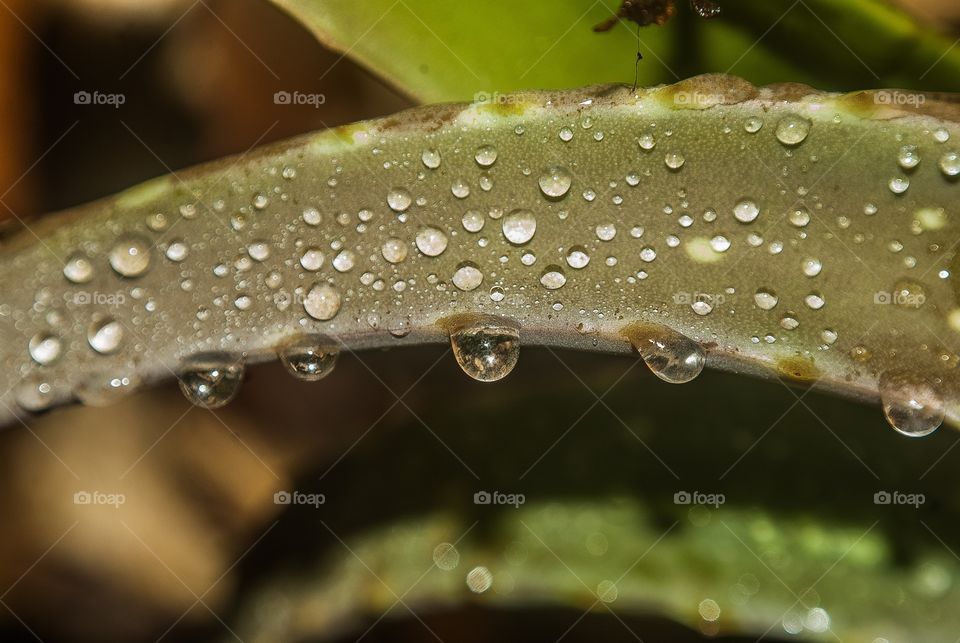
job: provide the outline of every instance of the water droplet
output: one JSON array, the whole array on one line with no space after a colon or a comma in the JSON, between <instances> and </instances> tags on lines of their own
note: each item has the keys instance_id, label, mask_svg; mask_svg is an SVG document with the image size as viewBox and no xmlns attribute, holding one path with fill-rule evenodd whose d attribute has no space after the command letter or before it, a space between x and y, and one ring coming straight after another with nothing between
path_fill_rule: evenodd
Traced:
<instances>
[{"instance_id":1,"label":"water droplet","mask_svg":"<svg viewBox=\"0 0 960 643\"><path fill-rule=\"evenodd\" d=\"M565 142L568 142L573 139L574 135L573 131L570 127L565 127L560 130L559 135L560 139Z\"/></svg>"},{"instance_id":2,"label":"water droplet","mask_svg":"<svg viewBox=\"0 0 960 643\"><path fill-rule=\"evenodd\" d=\"M776 129L776 136L779 141L785 145L792 146L797 145L804 141L808 135L810 130L810 121L796 115L789 115L780 120Z\"/></svg>"},{"instance_id":3,"label":"water droplet","mask_svg":"<svg viewBox=\"0 0 960 643\"><path fill-rule=\"evenodd\" d=\"M909 179L905 177L894 177L889 182L889 190L895 194L902 194L906 192L909 187L910 183Z\"/></svg>"},{"instance_id":4,"label":"water droplet","mask_svg":"<svg viewBox=\"0 0 960 643\"><path fill-rule=\"evenodd\" d=\"M305 249L299 260L301 265L305 270L313 272L320 270L323 265L325 258L321 250L314 247Z\"/></svg>"},{"instance_id":5,"label":"water droplet","mask_svg":"<svg viewBox=\"0 0 960 643\"><path fill-rule=\"evenodd\" d=\"M428 149L423 151L421 158L423 165L430 169L436 169L440 167L442 160L440 152L435 149Z\"/></svg>"},{"instance_id":6,"label":"water droplet","mask_svg":"<svg viewBox=\"0 0 960 643\"><path fill-rule=\"evenodd\" d=\"M498 150L494 147L489 145L485 145L476 150L475 157L476 162L482 167L491 167L496 161L498 157Z\"/></svg>"},{"instance_id":7,"label":"water droplet","mask_svg":"<svg viewBox=\"0 0 960 643\"><path fill-rule=\"evenodd\" d=\"M334 340L324 335L316 334L307 334L293 339L282 345L277 352L279 360L288 371L298 379L306 381L317 381L329 375L333 370L340 352L339 344Z\"/></svg>"},{"instance_id":8,"label":"water droplet","mask_svg":"<svg viewBox=\"0 0 960 643\"><path fill-rule=\"evenodd\" d=\"M88 329L87 337L89 345L96 351L101 354L109 354L115 352L119 347L123 339L124 330L122 325L111 317L105 317L92 323Z\"/></svg>"},{"instance_id":9,"label":"water droplet","mask_svg":"<svg viewBox=\"0 0 960 643\"><path fill-rule=\"evenodd\" d=\"M187 257L189 250L187 245L181 240L176 240L171 242L167 247L165 255L169 260L178 263L183 261Z\"/></svg>"},{"instance_id":10,"label":"water droplet","mask_svg":"<svg viewBox=\"0 0 960 643\"><path fill-rule=\"evenodd\" d=\"M791 224L796 227L804 227L810 222L810 212L805 206L801 205L791 211L788 217Z\"/></svg>"},{"instance_id":11,"label":"water droplet","mask_svg":"<svg viewBox=\"0 0 960 643\"><path fill-rule=\"evenodd\" d=\"M762 128L763 124L763 120L758 117L751 117L746 120L744 125L744 129L749 133L756 133Z\"/></svg>"},{"instance_id":12,"label":"water droplet","mask_svg":"<svg viewBox=\"0 0 960 643\"><path fill-rule=\"evenodd\" d=\"M322 215L316 208L308 207L302 213L302 217L305 223L311 226L318 226L322 221Z\"/></svg>"},{"instance_id":13,"label":"water droplet","mask_svg":"<svg viewBox=\"0 0 960 643\"><path fill-rule=\"evenodd\" d=\"M387 196L387 201L388 205L393 211L398 213L407 211L412 203L412 197L409 191L403 188L397 187L390 190Z\"/></svg>"},{"instance_id":14,"label":"water droplet","mask_svg":"<svg viewBox=\"0 0 960 643\"><path fill-rule=\"evenodd\" d=\"M684 155L676 151L671 151L665 155L665 163L667 167L673 170L679 170L685 163L685 159Z\"/></svg>"},{"instance_id":15,"label":"water droplet","mask_svg":"<svg viewBox=\"0 0 960 643\"><path fill-rule=\"evenodd\" d=\"M77 252L70 256L65 264L63 271L64 276L72 283L80 284L89 282L94 277L94 266L84 253Z\"/></svg>"},{"instance_id":16,"label":"water droplet","mask_svg":"<svg viewBox=\"0 0 960 643\"><path fill-rule=\"evenodd\" d=\"M566 257L567 264L571 267L577 269L581 269L587 266L590 260L589 254L584 246L577 245L571 247L568 251Z\"/></svg>"},{"instance_id":17,"label":"water droplet","mask_svg":"<svg viewBox=\"0 0 960 643\"><path fill-rule=\"evenodd\" d=\"M743 200L736 205L734 209L734 215L737 220L743 223L750 223L757 219L760 211L756 203L750 200Z\"/></svg>"},{"instance_id":18,"label":"water droplet","mask_svg":"<svg viewBox=\"0 0 960 643\"><path fill-rule=\"evenodd\" d=\"M433 559L436 566L440 569L446 571L450 571L454 569L458 566L460 559L460 555L454 544L444 542L436 546L433 552Z\"/></svg>"},{"instance_id":19,"label":"water droplet","mask_svg":"<svg viewBox=\"0 0 960 643\"><path fill-rule=\"evenodd\" d=\"M122 276L131 278L141 276L149 269L151 245L143 237L129 236L121 239L114 245L109 254L109 261L113 269Z\"/></svg>"},{"instance_id":20,"label":"water droplet","mask_svg":"<svg viewBox=\"0 0 960 643\"><path fill-rule=\"evenodd\" d=\"M792 312L787 312L781 317L780 321L780 325L783 329L788 330L792 330L796 329L799 325L799 321Z\"/></svg>"},{"instance_id":21,"label":"water droplet","mask_svg":"<svg viewBox=\"0 0 960 643\"><path fill-rule=\"evenodd\" d=\"M522 245L530 241L536 232L537 222L532 212L528 210L519 209L513 211L505 217L502 222L502 230L505 237L511 244L518 245Z\"/></svg>"},{"instance_id":22,"label":"water droplet","mask_svg":"<svg viewBox=\"0 0 960 643\"><path fill-rule=\"evenodd\" d=\"M459 289L463 291L471 291L475 289L482 283L483 275L476 265L470 262L464 262L458 266L452 278L454 285Z\"/></svg>"},{"instance_id":23,"label":"water droplet","mask_svg":"<svg viewBox=\"0 0 960 643\"><path fill-rule=\"evenodd\" d=\"M333 263L334 268L339 272L343 273L348 272L354 268L356 259L354 253L349 250L343 250L334 258Z\"/></svg>"},{"instance_id":24,"label":"water droplet","mask_svg":"<svg viewBox=\"0 0 960 643\"><path fill-rule=\"evenodd\" d=\"M566 282L566 278L561 267L555 265L551 265L546 268L541 275L540 282L543 286L549 290L555 290L564 286Z\"/></svg>"},{"instance_id":25,"label":"water droplet","mask_svg":"<svg viewBox=\"0 0 960 643\"><path fill-rule=\"evenodd\" d=\"M825 301L822 295L818 293L812 293L807 295L804 299L806 305L813 310L820 310L825 305Z\"/></svg>"},{"instance_id":26,"label":"water droplet","mask_svg":"<svg viewBox=\"0 0 960 643\"><path fill-rule=\"evenodd\" d=\"M14 397L18 405L28 411L38 412L47 409L54 403L54 390L52 385L45 379L37 375L30 375L19 382L14 388Z\"/></svg>"},{"instance_id":27,"label":"water droplet","mask_svg":"<svg viewBox=\"0 0 960 643\"><path fill-rule=\"evenodd\" d=\"M493 579L492 573L484 566L477 566L469 571L466 578L467 587L474 593L483 593L490 589L492 585Z\"/></svg>"},{"instance_id":28,"label":"water droplet","mask_svg":"<svg viewBox=\"0 0 960 643\"><path fill-rule=\"evenodd\" d=\"M182 363L178 379L181 390L188 400L198 406L210 409L222 407L234 398L238 392L245 372L245 366L240 358L235 358L223 353L206 353L189 357Z\"/></svg>"},{"instance_id":29,"label":"water droplet","mask_svg":"<svg viewBox=\"0 0 960 643\"><path fill-rule=\"evenodd\" d=\"M598 239L605 242L613 240L617 233L615 224L611 222L603 223L596 225L595 232Z\"/></svg>"},{"instance_id":30,"label":"water droplet","mask_svg":"<svg viewBox=\"0 0 960 643\"><path fill-rule=\"evenodd\" d=\"M643 134L639 137L638 142L640 148L645 151L649 151L653 149L656 145L656 140L652 133L647 132Z\"/></svg>"},{"instance_id":31,"label":"water droplet","mask_svg":"<svg viewBox=\"0 0 960 643\"><path fill-rule=\"evenodd\" d=\"M914 168L919 164L921 160L917 146L913 145L906 145L901 147L898 154L898 162L901 167L905 169L910 169Z\"/></svg>"},{"instance_id":32,"label":"water droplet","mask_svg":"<svg viewBox=\"0 0 960 643\"><path fill-rule=\"evenodd\" d=\"M29 342L28 347L30 355L34 361L41 365L47 365L53 363L60 355L62 348L62 343L59 337L48 332L39 332L32 337Z\"/></svg>"},{"instance_id":33,"label":"water droplet","mask_svg":"<svg viewBox=\"0 0 960 643\"><path fill-rule=\"evenodd\" d=\"M891 426L904 435L911 437L920 437L930 434L940 426L945 416L943 399L936 389L925 380L903 371L884 372L879 378L879 389L884 415Z\"/></svg>"},{"instance_id":34,"label":"water droplet","mask_svg":"<svg viewBox=\"0 0 960 643\"><path fill-rule=\"evenodd\" d=\"M485 222L483 215L479 212L474 210L469 210L462 216L462 224L465 230L469 232L476 233L483 229Z\"/></svg>"},{"instance_id":35,"label":"water droplet","mask_svg":"<svg viewBox=\"0 0 960 643\"><path fill-rule=\"evenodd\" d=\"M247 252L251 259L258 262L264 262L270 255L270 247L268 243L264 241L254 241L247 246Z\"/></svg>"},{"instance_id":36,"label":"water droplet","mask_svg":"<svg viewBox=\"0 0 960 643\"><path fill-rule=\"evenodd\" d=\"M490 382L499 380L507 376L513 369L518 361L520 347L518 327L506 320L490 317L485 317L464 324L454 330L450 335L452 352L458 364L466 374L478 381Z\"/></svg>"},{"instance_id":37,"label":"water droplet","mask_svg":"<svg viewBox=\"0 0 960 643\"><path fill-rule=\"evenodd\" d=\"M325 321L329 320L335 317L339 311L341 306L341 296L338 290L331 285L326 283L318 283L313 286L307 294L303 304L305 310L308 315L316 320Z\"/></svg>"},{"instance_id":38,"label":"water droplet","mask_svg":"<svg viewBox=\"0 0 960 643\"><path fill-rule=\"evenodd\" d=\"M454 196L459 199L464 199L468 197L470 193L470 188L468 184L462 180L458 180L451 185L451 191Z\"/></svg>"},{"instance_id":39,"label":"water droplet","mask_svg":"<svg viewBox=\"0 0 960 643\"><path fill-rule=\"evenodd\" d=\"M816 258L807 258L803 260L802 269L804 274L809 277L814 277L820 274L822 268L822 264L820 260Z\"/></svg>"},{"instance_id":40,"label":"water droplet","mask_svg":"<svg viewBox=\"0 0 960 643\"><path fill-rule=\"evenodd\" d=\"M557 166L546 169L539 178L539 185L542 192L545 196L554 199L559 199L566 195L570 189L572 184L572 175L567 169Z\"/></svg>"},{"instance_id":41,"label":"water droplet","mask_svg":"<svg viewBox=\"0 0 960 643\"><path fill-rule=\"evenodd\" d=\"M705 299L698 299L691 303L691 308L697 315L704 316L710 314L713 310L713 304Z\"/></svg>"},{"instance_id":42,"label":"water droplet","mask_svg":"<svg viewBox=\"0 0 960 643\"><path fill-rule=\"evenodd\" d=\"M946 176L951 177L960 176L960 154L954 151L943 154L939 162L939 165L942 171Z\"/></svg>"},{"instance_id":43,"label":"water droplet","mask_svg":"<svg viewBox=\"0 0 960 643\"><path fill-rule=\"evenodd\" d=\"M668 327L657 324L640 324L629 327L625 333L646 364L655 375L666 382L678 384L691 381L701 373L705 364L705 352L699 343Z\"/></svg>"},{"instance_id":44,"label":"water droplet","mask_svg":"<svg viewBox=\"0 0 960 643\"><path fill-rule=\"evenodd\" d=\"M447 235L440 229L433 226L424 226L418 232L415 239L416 246L425 256L434 257L441 255L446 250L448 243Z\"/></svg>"},{"instance_id":45,"label":"water droplet","mask_svg":"<svg viewBox=\"0 0 960 643\"><path fill-rule=\"evenodd\" d=\"M402 262L408 257L408 246L406 242L397 238L389 238L382 244L381 253L384 259L393 264L397 264Z\"/></svg>"}]
</instances>

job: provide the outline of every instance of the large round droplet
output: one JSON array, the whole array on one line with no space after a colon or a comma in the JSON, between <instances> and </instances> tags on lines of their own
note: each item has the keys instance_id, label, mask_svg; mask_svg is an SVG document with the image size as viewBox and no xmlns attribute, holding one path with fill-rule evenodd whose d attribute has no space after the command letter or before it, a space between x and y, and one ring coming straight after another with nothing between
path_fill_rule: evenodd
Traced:
<instances>
[{"instance_id":1,"label":"large round droplet","mask_svg":"<svg viewBox=\"0 0 960 643\"><path fill-rule=\"evenodd\" d=\"M954 151L943 154L941 158L939 164L942 172L948 177L955 177L960 176L960 154Z\"/></svg>"},{"instance_id":2,"label":"large round droplet","mask_svg":"<svg viewBox=\"0 0 960 643\"><path fill-rule=\"evenodd\" d=\"M408 257L408 246L406 242L398 238L389 238L384 243L381 249L382 256L389 262L393 264L401 263Z\"/></svg>"},{"instance_id":3,"label":"large round droplet","mask_svg":"<svg viewBox=\"0 0 960 643\"><path fill-rule=\"evenodd\" d=\"M785 145L792 146L797 145L804 141L808 135L810 130L810 121L796 115L789 115L781 119L776 128L776 136L779 141Z\"/></svg>"},{"instance_id":4,"label":"large round droplet","mask_svg":"<svg viewBox=\"0 0 960 643\"><path fill-rule=\"evenodd\" d=\"M308 334L296 338L286 343L277 350L279 360L287 370L296 378L307 381L317 381L329 375L334 369L340 350L338 343L334 340L324 335L316 334Z\"/></svg>"},{"instance_id":5,"label":"large round droplet","mask_svg":"<svg viewBox=\"0 0 960 643\"><path fill-rule=\"evenodd\" d=\"M476 150L475 157L476 162L482 167L491 167L496 161L498 157L498 152L496 148L490 145L484 145Z\"/></svg>"},{"instance_id":6,"label":"large round droplet","mask_svg":"<svg viewBox=\"0 0 960 643\"><path fill-rule=\"evenodd\" d=\"M553 199L558 199L567 194L571 187L572 183L572 175L566 168L556 166L546 169L539 178L539 186L544 195Z\"/></svg>"},{"instance_id":7,"label":"large round droplet","mask_svg":"<svg viewBox=\"0 0 960 643\"><path fill-rule=\"evenodd\" d=\"M879 389L883 411L888 422L895 430L909 437L920 437L930 434L941 425L945 414L943 399L935 387L922 378L903 371L884 372L880 377Z\"/></svg>"},{"instance_id":8,"label":"large round droplet","mask_svg":"<svg viewBox=\"0 0 960 643\"><path fill-rule=\"evenodd\" d=\"M483 275L477 266L471 262L463 262L457 268L452 278L454 285L459 289L463 291L471 291L475 289L482 283Z\"/></svg>"},{"instance_id":9,"label":"large round droplet","mask_svg":"<svg viewBox=\"0 0 960 643\"><path fill-rule=\"evenodd\" d=\"M750 200L743 200L736 205L734 209L734 215L737 220L743 223L750 223L757 219L760 212L759 208L756 203Z\"/></svg>"},{"instance_id":10,"label":"large round droplet","mask_svg":"<svg viewBox=\"0 0 960 643\"><path fill-rule=\"evenodd\" d=\"M399 213L407 210L412 205L412 197L409 191L403 188L398 187L392 189L388 192L387 199L388 206L394 211Z\"/></svg>"},{"instance_id":11,"label":"large round droplet","mask_svg":"<svg viewBox=\"0 0 960 643\"><path fill-rule=\"evenodd\" d=\"M452 352L457 362L464 372L475 380L487 382L500 380L511 372L518 361L520 345L518 328L508 322L494 318L483 318L475 322L460 326L450 334Z\"/></svg>"},{"instance_id":12,"label":"large round droplet","mask_svg":"<svg viewBox=\"0 0 960 643\"><path fill-rule=\"evenodd\" d=\"M518 209L513 211L504 218L502 224L502 230L505 238L511 243L515 245L522 245L530 241L533 237L537 228L537 222L532 212L522 209Z\"/></svg>"},{"instance_id":13,"label":"large round droplet","mask_svg":"<svg viewBox=\"0 0 960 643\"><path fill-rule=\"evenodd\" d=\"M53 363L60 355L62 348L62 343L59 337L48 332L41 332L36 334L30 339L28 347L30 355L34 361L41 365L47 365Z\"/></svg>"},{"instance_id":14,"label":"large round droplet","mask_svg":"<svg viewBox=\"0 0 960 643\"><path fill-rule=\"evenodd\" d=\"M94 277L94 266L85 254L78 252L71 255L65 263L63 271L64 275L70 282L79 284L88 282Z\"/></svg>"},{"instance_id":15,"label":"large round droplet","mask_svg":"<svg viewBox=\"0 0 960 643\"><path fill-rule=\"evenodd\" d=\"M434 257L441 255L446 250L448 243L448 238L442 230L433 226L424 226L418 232L415 239L416 246L425 256Z\"/></svg>"},{"instance_id":16,"label":"large round droplet","mask_svg":"<svg viewBox=\"0 0 960 643\"><path fill-rule=\"evenodd\" d=\"M122 325L111 317L105 317L92 323L88 329L88 343L94 350L101 354L109 354L115 352L119 347L123 339L124 331Z\"/></svg>"},{"instance_id":17,"label":"large round droplet","mask_svg":"<svg viewBox=\"0 0 960 643\"><path fill-rule=\"evenodd\" d=\"M668 327L657 324L639 324L628 328L625 333L648 367L655 375L666 382L678 384L691 381L701 373L705 364L705 351L699 343Z\"/></svg>"},{"instance_id":18,"label":"large round droplet","mask_svg":"<svg viewBox=\"0 0 960 643\"><path fill-rule=\"evenodd\" d=\"M240 387L245 370L242 359L233 357L224 353L208 353L192 356L184 361L178 378L181 390L190 402L198 406L210 409L222 407L235 397Z\"/></svg>"},{"instance_id":19,"label":"large round droplet","mask_svg":"<svg viewBox=\"0 0 960 643\"><path fill-rule=\"evenodd\" d=\"M129 236L121 239L110 249L109 258L110 264L115 271L122 276L131 278L141 276L148 270L150 263L151 244L143 238L135 236Z\"/></svg>"},{"instance_id":20,"label":"large round droplet","mask_svg":"<svg viewBox=\"0 0 960 643\"><path fill-rule=\"evenodd\" d=\"M308 292L303 304L305 310L308 315L316 320L325 321L329 320L336 316L340 309L341 305L341 296L338 290L329 284L325 283L320 283L313 286Z\"/></svg>"}]
</instances>

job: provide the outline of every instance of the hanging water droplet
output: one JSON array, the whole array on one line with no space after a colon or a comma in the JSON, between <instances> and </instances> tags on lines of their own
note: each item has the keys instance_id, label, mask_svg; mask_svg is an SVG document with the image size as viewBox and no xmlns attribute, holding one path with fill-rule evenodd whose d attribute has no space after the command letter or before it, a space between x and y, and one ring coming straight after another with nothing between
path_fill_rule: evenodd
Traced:
<instances>
[{"instance_id":1,"label":"hanging water droplet","mask_svg":"<svg viewBox=\"0 0 960 643\"><path fill-rule=\"evenodd\" d=\"M115 352L119 347L122 341L124 333L123 326L111 317L105 317L92 323L88 329L87 337L89 345L97 352L105 355Z\"/></svg>"},{"instance_id":2,"label":"hanging water droplet","mask_svg":"<svg viewBox=\"0 0 960 643\"><path fill-rule=\"evenodd\" d=\"M508 375L514 368L518 360L520 347L518 327L507 320L493 317L482 317L462 324L453 330L450 335L452 352L458 364L466 374L478 381L489 382L500 380Z\"/></svg>"},{"instance_id":3,"label":"hanging water droplet","mask_svg":"<svg viewBox=\"0 0 960 643\"><path fill-rule=\"evenodd\" d=\"M627 328L624 333L652 372L661 379L667 382L677 384L689 382L701 373L705 364L705 351L699 343L668 327L657 324L637 324Z\"/></svg>"},{"instance_id":4,"label":"hanging water droplet","mask_svg":"<svg viewBox=\"0 0 960 643\"><path fill-rule=\"evenodd\" d=\"M135 236L128 236L118 240L109 253L109 262L113 269L122 276L131 278L141 276L148 270L150 263L150 254L151 246L145 239Z\"/></svg>"},{"instance_id":5,"label":"hanging water droplet","mask_svg":"<svg viewBox=\"0 0 960 643\"><path fill-rule=\"evenodd\" d=\"M224 353L205 353L188 357L182 364L178 378L180 389L189 401L198 406L209 409L221 408L234 398L238 392L245 372L245 366L241 358L231 356Z\"/></svg>"},{"instance_id":6,"label":"hanging water droplet","mask_svg":"<svg viewBox=\"0 0 960 643\"><path fill-rule=\"evenodd\" d=\"M388 206L394 211L398 213L407 211L412 203L412 197L409 191L400 187L395 187L388 192L387 199Z\"/></svg>"},{"instance_id":7,"label":"hanging water droplet","mask_svg":"<svg viewBox=\"0 0 960 643\"><path fill-rule=\"evenodd\" d=\"M537 222L532 212L522 209L518 209L513 211L505 217L502 222L502 231L505 237L511 244L518 245L522 245L530 241L536 232Z\"/></svg>"},{"instance_id":8,"label":"hanging water droplet","mask_svg":"<svg viewBox=\"0 0 960 643\"><path fill-rule=\"evenodd\" d=\"M776 132L776 136L779 141L785 145L792 146L798 145L806 139L810 130L810 121L796 115L789 115L781 119L777 126Z\"/></svg>"},{"instance_id":9,"label":"hanging water droplet","mask_svg":"<svg viewBox=\"0 0 960 643\"><path fill-rule=\"evenodd\" d=\"M282 345L277 351L279 360L283 365L294 377L306 381L317 381L327 376L333 371L340 352L339 344L328 336L317 334L306 334L298 337Z\"/></svg>"},{"instance_id":10,"label":"hanging water droplet","mask_svg":"<svg viewBox=\"0 0 960 643\"><path fill-rule=\"evenodd\" d=\"M29 342L28 348L31 358L40 365L47 365L53 363L60 355L62 348L62 343L60 338L48 332L39 332L32 337Z\"/></svg>"},{"instance_id":11,"label":"hanging water droplet","mask_svg":"<svg viewBox=\"0 0 960 643\"><path fill-rule=\"evenodd\" d=\"M891 371L883 373L880 377L878 386L884 414L889 424L900 433L909 437L920 437L930 434L940 426L944 418L945 412L943 399L935 387L923 379L904 371Z\"/></svg>"},{"instance_id":12,"label":"hanging water droplet","mask_svg":"<svg viewBox=\"0 0 960 643\"><path fill-rule=\"evenodd\" d=\"M546 169L540 176L538 182L542 193L549 198L554 199L559 199L566 195L572 186L572 175L566 168L555 166Z\"/></svg>"},{"instance_id":13,"label":"hanging water droplet","mask_svg":"<svg viewBox=\"0 0 960 643\"><path fill-rule=\"evenodd\" d=\"M418 232L415 239L416 246L425 256L434 257L441 255L446 250L448 243L447 235L440 229L433 226L424 226Z\"/></svg>"},{"instance_id":14,"label":"hanging water droplet","mask_svg":"<svg viewBox=\"0 0 960 643\"><path fill-rule=\"evenodd\" d=\"M311 317L320 321L326 321L335 317L339 311L341 306L341 296L338 290L329 284L325 283L318 283L311 288L304 299L303 305L306 313Z\"/></svg>"},{"instance_id":15,"label":"hanging water droplet","mask_svg":"<svg viewBox=\"0 0 960 643\"><path fill-rule=\"evenodd\" d=\"M63 271L64 276L72 283L80 284L89 282L94 277L94 268L92 263L84 253L76 252L71 255L66 262Z\"/></svg>"},{"instance_id":16,"label":"hanging water droplet","mask_svg":"<svg viewBox=\"0 0 960 643\"><path fill-rule=\"evenodd\" d=\"M498 157L498 152L496 148L490 145L485 145L479 148L478 148L475 154L475 161L482 167L491 167L496 161Z\"/></svg>"}]
</instances>

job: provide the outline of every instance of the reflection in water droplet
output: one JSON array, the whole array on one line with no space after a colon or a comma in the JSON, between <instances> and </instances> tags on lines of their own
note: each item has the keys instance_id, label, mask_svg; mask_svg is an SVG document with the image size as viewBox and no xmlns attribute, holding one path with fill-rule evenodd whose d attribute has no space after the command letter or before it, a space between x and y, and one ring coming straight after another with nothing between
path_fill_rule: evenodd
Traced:
<instances>
[{"instance_id":1,"label":"reflection in water droplet","mask_svg":"<svg viewBox=\"0 0 960 643\"><path fill-rule=\"evenodd\" d=\"M277 352L279 360L283 365L294 377L306 381L317 381L327 376L333 371L340 352L339 344L329 337L319 334L307 334L295 338L282 345Z\"/></svg>"},{"instance_id":2,"label":"reflection in water droplet","mask_svg":"<svg viewBox=\"0 0 960 643\"><path fill-rule=\"evenodd\" d=\"M789 115L780 120L776 129L776 136L779 141L785 145L792 146L797 145L805 140L810 130L810 121L796 115Z\"/></svg>"},{"instance_id":3,"label":"reflection in water droplet","mask_svg":"<svg viewBox=\"0 0 960 643\"><path fill-rule=\"evenodd\" d=\"M539 178L539 186L544 195L553 199L558 199L566 195L570 189L572 184L572 175L566 168L555 166L547 169Z\"/></svg>"},{"instance_id":4,"label":"reflection in water droplet","mask_svg":"<svg viewBox=\"0 0 960 643\"><path fill-rule=\"evenodd\" d=\"M452 352L458 364L466 374L478 381L490 382L502 379L512 371L518 361L520 348L518 327L506 320L486 316L458 327L450 335Z\"/></svg>"},{"instance_id":5,"label":"reflection in water droplet","mask_svg":"<svg viewBox=\"0 0 960 643\"><path fill-rule=\"evenodd\" d=\"M879 389L884 415L891 426L904 435L911 437L920 437L930 434L940 426L944 418L945 412L943 399L937 390L929 383L923 379L904 371L892 371L881 374L879 382Z\"/></svg>"},{"instance_id":6,"label":"reflection in water droplet","mask_svg":"<svg viewBox=\"0 0 960 643\"><path fill-rule=\"evenodd\" d=\"M655 324L638 324L627 328L624 332L645 363L656 376L667 382L676 384L689 382L701 373L705 364L705 352L699 343L666 326Z\"/></svg>"},{"instance_id":7,"label":"reflection in water droplet","mask_svg":"<svg viewBox=\"0 0 960 643\"><path fill-rule=\"evenodd\" d=\"M245 366L241 358L222 353L205 353L189 357L182 363L178 379L181 390L190 402L198 406L210 409L222 407L235 397L239 390L245 371Z\"/></svg>"},{"instance_id":8,"label":"reflection in water droplet","mask_svg":"<svg viewBox=\"0 0 960 643\"><path fill-rule=\"evenodd\" d=\"M122 341L124 333L122 325L111 317L106 317L93 322L88 329L88 343L94 350L101 354L109 354L117 350Z\"/></svg>"},{"instance_id":9,"label":"reflection in water droplet","mask_svg":"<svg viewBox=\"0 0 960 643\"><path fill-rule=\"evenodd\" d=\"M138 277L144 274L149 267L151 246L145 239L134 236L121 238L109 252L109 262L113 269L123 277Z\"/></svg>"}]
</instances>

